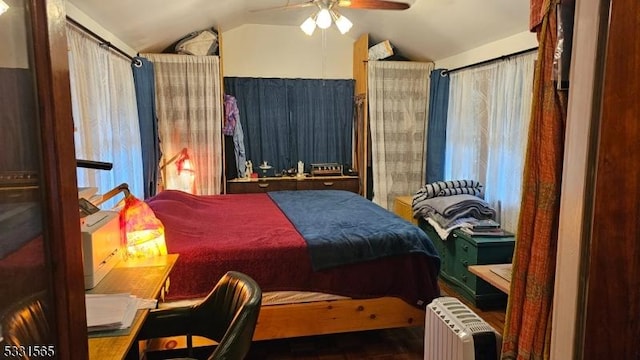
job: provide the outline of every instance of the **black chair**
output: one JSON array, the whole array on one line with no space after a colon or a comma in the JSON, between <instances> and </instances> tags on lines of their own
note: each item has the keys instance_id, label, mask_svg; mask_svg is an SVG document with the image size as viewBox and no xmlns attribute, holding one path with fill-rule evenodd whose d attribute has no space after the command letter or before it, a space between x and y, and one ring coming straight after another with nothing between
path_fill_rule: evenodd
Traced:
<instances>
[{"instance_id":1,"label":"black chair","mask_svg":"<svg viewBox=\"0 0 640 360\"><path fill-rule=\"evenodd\" d=\"M151 311L138 336L138 340L175 336L186 335L187 339L188 356L193 357L192 335L201 336L214 340L218 343L208 360L239 360L244 359L250 348L261 304L262 294L260 287L253 279L246 275L238 272L230 271L223 276L206 298L196 305L174 308L159 309Z\"/></svg>"},{"instance_id":2,"label":"black chair","mask_svg":"<svg viewBox=\"0 0 640 360\"><path fill-rule=\"evenodd\" d=\"M30 359L27 354L17 350L22 347L26 348L34 345L47 345L46 349L42 346L42 350L53 351L50 347L52 343L52 333L47 316L47 304L45 300L45 292L40 292L25 298L11 306L1 317L0 324L0 328L3 332L0 335L0 347L10 354L16 355L9 357L19 359Z\"/></svg>"}]
</instances>

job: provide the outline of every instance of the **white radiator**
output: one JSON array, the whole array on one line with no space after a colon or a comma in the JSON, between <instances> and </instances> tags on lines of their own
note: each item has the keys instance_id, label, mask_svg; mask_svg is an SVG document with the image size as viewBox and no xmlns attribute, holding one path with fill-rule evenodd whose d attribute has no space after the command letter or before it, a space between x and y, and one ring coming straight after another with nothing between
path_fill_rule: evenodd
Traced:
<instances>
[{"instance_id":1,"label":"white radiator","mask_svg":"<svg viewBox=\"0 0 640 360\"><path fill-rule=\"evenodd\" d=\"M424 360L497 360L500 353L501 337L493 328L459 300L452 297L440 297L432 301L426 308L424 352Z\"/></svg>"}]
</instances>

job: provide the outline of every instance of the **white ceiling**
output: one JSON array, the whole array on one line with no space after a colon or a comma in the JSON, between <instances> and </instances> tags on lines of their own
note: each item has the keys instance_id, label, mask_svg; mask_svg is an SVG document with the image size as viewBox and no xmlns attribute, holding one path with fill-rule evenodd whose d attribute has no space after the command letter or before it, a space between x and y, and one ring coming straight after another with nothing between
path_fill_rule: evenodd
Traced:
<instances>
[{"instance_id":1,"label":"white ceiling","mask_svg":"<svg viewBox=\"0 0 640 360\"><path fill-rule=\"evenodd\" d=\"M371 38L378 41L389 40L397 48L397 52L413 60L437 60L458 54L481 45L528 30L529 0L406 0L412 5L410 9L402 11L341 9L341 13L349 18L355 24L347 35L355 39L362 33L369 33ZM190 32L212 27L221 32L246 24L260 24L298 26L312 13L313 8L305 8L252 12L252 10L306 1L265 0L69 0L72 4L135 50L141 52L160 51Z\"/></svg>"}]
</instances>

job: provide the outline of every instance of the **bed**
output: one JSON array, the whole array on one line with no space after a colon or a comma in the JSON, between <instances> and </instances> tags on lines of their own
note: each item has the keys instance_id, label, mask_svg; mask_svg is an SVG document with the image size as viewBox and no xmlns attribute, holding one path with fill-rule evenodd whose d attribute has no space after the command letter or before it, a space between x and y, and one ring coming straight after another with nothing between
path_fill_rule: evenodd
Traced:
<instances>
[{"instance_id":1,"label":"bed","mask_svg":"<svg viewBox=\"0 0 640 360\"><path fill-rule=\"evenodd\" d=\"M37 200L39 195L36 177L34 173L21 171L12 172L2 171L0 175L0 275L0 289L8 289L0 299L0 309L6 309L19 300L41 290L46 288L46 279L45 246L42 235L42 213L41 204Z\"/></svg>"},{"instance_id":2,"label":"bed","mask_svg":"<svg viewBox=\"0 0 640 360\"><path fill-rule=\"evenodd\" d=\"M280 191L267 193L200 196L168 190L146 200L164 225L168 252L181 254L172 272L167 301L175 301L204 297L227 270L241 271L255 279L266 294L283 291L324 296L275 304L265 304L262 308L254 338L258 340L362 330L421 325L424 321L424 306L440 294L437 282L440 260L432 243L419 228L363 198L350 192L331 190Z\"/></svg>"}]
</instances>

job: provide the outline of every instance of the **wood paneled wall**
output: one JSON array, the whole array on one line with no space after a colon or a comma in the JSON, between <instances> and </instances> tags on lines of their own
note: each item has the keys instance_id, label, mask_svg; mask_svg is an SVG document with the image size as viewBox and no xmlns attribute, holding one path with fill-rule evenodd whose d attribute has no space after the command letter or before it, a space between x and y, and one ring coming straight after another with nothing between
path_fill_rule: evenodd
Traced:
<instances>
[{"instance_id":1,"label":"wood paneled wall","mask_svg":"<svg viewBox=\"0 0 640 360\"><path fill-rule=\"evenodd\" d=\"M369 139L368 107L367 90L368 86L367 77L368 50L369 42L368 34L363 34L354 42L353 57L353 74L355 82L355 99L360 99L355 112L356 117L354 153L353 163L359 173L360 181L360 195L367 196L367 165L369 161L368 157Z\"/></svg>"},{"instance_id":2,"label":"wood paneled wall","mask_svg":"<svg viewBox=\"0 0 640 360\"><path fill-rule=\"evenodd\" d=\"M640 336L640 218L640 101L640 3L636 0L602 1L603 6L610 6L608 37L601 39L606 46L599 134L594 139L597 150L597 158L594 179L592 230L587 259L586 272L583 276L586 286L585 315L583 319L584 335L577 345L583 348L582 359L640 359L640 348L637 343Z\"/></svg>"}]
</instances>

